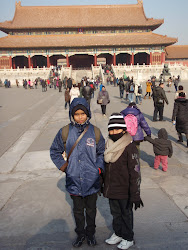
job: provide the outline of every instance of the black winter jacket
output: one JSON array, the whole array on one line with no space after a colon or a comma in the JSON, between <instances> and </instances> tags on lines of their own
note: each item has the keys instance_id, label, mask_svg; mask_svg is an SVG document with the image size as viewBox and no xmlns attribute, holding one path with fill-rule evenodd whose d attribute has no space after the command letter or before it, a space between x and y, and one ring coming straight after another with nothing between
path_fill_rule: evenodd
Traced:
<instances>
[{"instance_id":1,"label":"black winter jacket","mask_svg":"<svg viewBox=\"0 0 188 250\"><path fill-rule=\"evenodd\" d=\"M155 87L153 89L153 96L154 104L157 105L163 105L164 107L164 101L165 101L167 105L168 103L168 102L165 92L163 88L159 86ZM161 103L160 101L161 99Z\"/></svg>"},{"instance_id":2,"label":"black winter jacket","mask_svg":"<svg viewBox=\"0 0 188 250\"><path fill-rule=\"evenodd\" d=\"M85 99L87 100L91 99L92 92L93 92L91 87L89 86L84 86L82 90L82 94Z\"/></svg>"},{"instance_id":3,"label":"black winter jacket","mask_svg":"<svg viewBox=\"0 0 188 250\"><path fill-rule=\"evenodd\" d=\"M188 99L183 98L179 98L175 100L174 105L173 113L172 118L173 121L176 120L176 129L178 133L183 133L188 134Z\"/></svg>"},{"instance_id":4,"label":"black winter jacket","mask_svg":"<svg viewBox=\"0 0 188 250\"><path fill-rule=\"evenodd\" d=\"M141 183L140 165L138 151L135 144L134 143L130 143L125 149L122 154L116 162L112 163L105 163L105 174L104 189L103 193L104 197L110 198L113 199L128 199L131 201L135 202L140 200L140 181Z\"/></svg>"},{"instance_id":5,"label":"black winter jacket","mask_svg":"<svg viewBox=\"0 0 188 250\"><path fill-rule=\"evenodd\" d=\"M171 157L173 153L173 151L172 144L170 140L168 140L168 135L166 129L163 128L158 131L158 138L153 139L147 135L144 139L149 142L153 144L153 147L155 155L159 155Z\"/></svg>"}]
</instances>

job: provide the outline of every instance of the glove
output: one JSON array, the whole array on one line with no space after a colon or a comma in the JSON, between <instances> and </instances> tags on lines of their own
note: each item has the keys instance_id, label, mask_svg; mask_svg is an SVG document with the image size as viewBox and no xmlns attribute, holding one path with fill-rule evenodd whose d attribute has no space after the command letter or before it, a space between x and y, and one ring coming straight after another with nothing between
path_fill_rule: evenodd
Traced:
<instances>
[{"instance_id":1,"label":"glove","mask_svg":"<svg viewBox=\"0 0 188 250\"><path fill-rule=\"evenodd\" d=\"M144 207L144 205L141 199L139 200L141 201L135 202L134 201L135 206L135 210L138 210L136 209L142 207L140 206Z\"/></svg>"},{"instance_id":2,"label":"glove","mask_svg":"<svg viewBox=\"0 0 188 250\"><path fill-rule=\"evenodd\" d=\"M99 190L98 194L100 197L102 193L103 193L104 185L104 178L103 171L100 167L99 169L98 167L99 173L100 177L99 175L100 181L100 192Z\"/></svg>"},{"instance_id":3,"label":"glove","mask_svg":"<svg viewBox=\"0 0 188 250\"><path fill-rule=\"evenodd\" d=\"M141 199L139 201L133 202L129 202L129 208L132 209L133 209L133 205L135 210L137 210L137 208L140 208L141 206L144 207L144 205Z\"/></svg>"}]
</instances>

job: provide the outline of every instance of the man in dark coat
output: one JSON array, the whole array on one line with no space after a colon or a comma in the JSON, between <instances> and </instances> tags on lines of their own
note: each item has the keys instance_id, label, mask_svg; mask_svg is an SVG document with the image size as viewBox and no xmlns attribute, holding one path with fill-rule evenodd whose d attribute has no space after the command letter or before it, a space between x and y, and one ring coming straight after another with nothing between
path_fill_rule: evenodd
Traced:
<instances>
[{"instance_id":1,"label":"man in dark coat","mask_svg":"<svg viewBox=\"0 0 188 250\"><path fill-rule=\"evenodd\" d=\"M72 79L70 77L67 81L67 86L70 90L72 87Z\"/></svg>"},{"instance_id":2,"label":"man in dark coat","mask_svg":"<svg viewBox=\"0 0 188 250\"><path fill-rule=\"evenodd\" d=\"M59 92L62 92L61 88L62 90L62 81L60 79L58 84L59 84L58 88L59 86Z\"/></svg>"},{"instance_id":3,"label":"man in dark coat","mask_svg":"<svg viewBox=\"0 0 188 250\"><path fill-rule=\"evenodd\" d=\"M186 136L187 140L187 148L188 146L188 99L185 99L185 94L184 92L180 92L179 95L179 97L175 100L174 105L173 113L172 117L172 121L175 123L176 120L176 128L179 138L180 139L176 142L180 143L184 141L183 140L182 134L183 132Z\"/></svg>"},{"instance_id":4,"label":"man in dark coat","mask_svg":"<svg viewBox=\"0 0 188 250\"><path fill-rule=\"evenodd\" d=\"M161 82L158 87L154 88L153 91L154 108L153 121L157 121L157 115L159 111L159 121L164 121L163 118L164 107L164 103L165 101L168 106L168 102L164 89L163 89L164 87L164 83Z\"/></svg>"},{"instance_id":5,"label":"man in dark coat","mask_svg":"<svg viewBox=\"0 0 188 250\"><path fill-rule=\"evenodd\" d=\"M124 83L123 78L120 78L119 86L120 94L120 98L122 99L124 95L124 91L125 87Z\"/></svg>"},{"instance_id":6,"label":"man in dark coat","mask_svg":"<svg viewBox=\"0 0 188 250\"><path fill-rule=\"evenodd\" d=\"M88 83L87 81L86 86L83 87L82 92L83 97L85 98L89 105L90 106L91 97L94 90L93 91L90 85L89 86L89 81Z\"/></svg>"}]
</instances>

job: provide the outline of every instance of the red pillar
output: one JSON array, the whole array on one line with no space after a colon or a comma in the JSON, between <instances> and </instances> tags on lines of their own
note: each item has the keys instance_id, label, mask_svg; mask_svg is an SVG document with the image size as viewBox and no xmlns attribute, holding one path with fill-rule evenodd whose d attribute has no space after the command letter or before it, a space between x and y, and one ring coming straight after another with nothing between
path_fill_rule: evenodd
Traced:
<instances>
[{"instance_id":1,"label":"red pillar","mask_svg":"<svg viewBox=\"0 0 188 250\"><path fill-rule=\"evenodd\" d=\"M11 69L12 67L12 57L10 55L9 60L9 65Z\"/></svg>"},{"instance_id":2,"label":"red pillar","mask_svg":"<svg viewBox=\"0 0 188 250\"><path fill-rule=\"evenodd\" d=\"M67 53L66 58L67 67L70 67L68 54Z\"/></svg>"},{"instance_id":3,"label":"red pillar","mask_svg":"<svg viewBox=\"0 0 188 250\"><path fill-rule=\"evenodd\" d=\"M15 58L12 59L13 69L17 69L16 68Z\"/></svg>"},{"instance_id":4,"label":"red pillar","mask_svg":"<svg viewBox=\"0 0 188 250\"><path fill-rule=\"evenodd\" d=\"M153 56L152 52L150 52L150 62L151 66L153 62L152 60L152 56Z\"/></svg>"},{"instance_id":5,"label":"red pillar","mask_svg":"<svg viewBox=\"0 0 188 250\"><path fill-rule=\"evenodd\" d=\"M48 54L47 56L47 68L51 67L50 66L50 59Z\"/></svg>"},{"instance_id":6,"label":"red pillar","mask_svg":"<svg viewBox=\"0 0 188 250\"><path fill-rule=\"evenodd\" d=\"M31 58L31 66L33 69L33 58Z\"/></svg>"},{"instance_id":7,"label":"red pillar","mask_svg":"<svg viewBox=\"0 0 188 250\"><path fill-rule=\"evenodd\" d=\"M28 59L28 68L32 67L31 66L31 59L29 54Z\"/></svg>"},{"instance_id":8,"label":"red pillar","mask_svg":"<svg viewBox=\"0 0 188 250\"><path fill-rule=\"evenodd\" d=\"M131 64L134 65L134 53L132 53L131 60Z\"/></svg>"},{"instance_id":9,"label":"red pillar","mask_svg":"<svg viewBox=\"0 0 188 250\"><path fill-rule=\"evenodd\" d=\"M161 55L161 64L164 63L165 63L165 52L162 52Z\"/></svg>"},{"instance_id":10,"label":"red pillar","mask_svg":"<svg viewBox=\"0 0 188 250\"><path fill-rule=\"evenodd\" d=\"M97 57L95 53L94 58L94 66L97 66Z\"/></svg>"},{"instance_id":11,"label":"red pillar","mask_svg":"<svg viewBox=\"0 0 188 250\"><path fill-rule=\"evenodd\" d=\"M114 52L113 59L113 64L115 67L116 63L116 54Z\"/></svg>"}]
</instances>

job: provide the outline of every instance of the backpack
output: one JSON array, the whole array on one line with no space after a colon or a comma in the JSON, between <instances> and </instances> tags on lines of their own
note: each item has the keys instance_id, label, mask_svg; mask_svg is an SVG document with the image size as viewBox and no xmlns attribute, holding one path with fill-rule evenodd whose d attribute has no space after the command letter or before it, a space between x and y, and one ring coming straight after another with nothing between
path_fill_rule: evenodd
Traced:
<instances>
[{"instance_id":1,"label":"backpack","mask_svg":"<svg viewBox=\"0 0 188 250\"><path fill-rule=\"evenodd\" d=\"M138 86L138 93L141 94L142 94L142 87L140 86Z\"/></svg>"},{"instance_id":2,"label":"backpack","mask_svg":"<svg viewBox=\"0 0 188 250\"><path fill-rule=\"evenodd\" d=\"M65 151L66 149L66 142L68 137L69 129L69 124L68 124L62 128L62 136L64 147ZM94 131L96 139L96 143L97 145L100 139L101 133L99 128L93 125L94 129Z\"/></svg>"},{"instance_id":3,"label":"backpack","mask_svg":"<svg viewBox=\"0 0 188 250\"><path fill-rule=\"evenodd\" d=\"M127 127L127 132L132 136L134 136L136 134L138 126L138 122L136 116L132 115L133 114L129 114L124 117L125 123Z\"/></svg>"},{"instance_id":4,"label":"backpack","mask_svg":"<svg viewBox=\"0 0 188 250\"><path fill-rule=\"evenodd\" d=\"M132 83L130 86L130 91L133 92L134 92L134 87Z\"/></svg>"}]
</instances>

